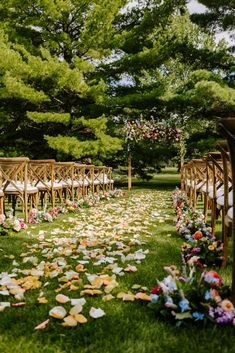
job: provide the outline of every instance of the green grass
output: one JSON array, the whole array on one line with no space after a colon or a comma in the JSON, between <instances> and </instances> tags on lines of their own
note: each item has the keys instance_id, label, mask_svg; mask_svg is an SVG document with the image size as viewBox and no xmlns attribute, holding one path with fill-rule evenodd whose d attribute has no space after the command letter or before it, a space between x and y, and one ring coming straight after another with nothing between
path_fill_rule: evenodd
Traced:
<instances>
[{"instance_id":1,"label":"green grass","mask_svg":"<svg viewBox=\"0 0 235 353\"><path fill-rule=\"evenodd\" d=\"M54 299L56 295L54 291L58 286L57 279L49 280L43 277L42 282L50 281L50 285L44 288L28 291L25 297L26 305L20 308L6 308L0 315L0 352L9 353L60 353L64 352L99 353L158 353L165 352L184 353L195 352L199 353L210 352L234 352L235 340L233 328L208 326L191 326L178 328L161 320L143 303L138 301L130 302L125 302L115 299L105 303L98 297L86 297L87 303L84 308L84 314L87 318L90 306L101 307L107 315L97 320L89 318L88 323L72 328L65 328L61 326L61 320L51 319L48 328L43 331L34 331L35 326L48 318L48 312L53 306L57 305ZM162 174L151 182L148 189L146 184L134 187L133 191L126 199L110 200L111 204L116 205L113 210L107 209L107 215L115 218L121 203L123 210L120 214L121 220L131 208L131 214L142 227L152 212L157 210L163 214L164 223L160 223L158 217L145 226L147 231L136 231L146 243L140 246L134 246L134 250L143 249L149 249L149 253L138 267L138 271L118 278L120 286L113 291L114 295L121 291L129 291L132 285L137 283L150 288L156 284L156 278L161 278L165 275L163 267L174 263L180 265L180 248L182 241L176 233L172 220L174 215L170 202L170 191L162 191L164 187L171 191L179 180L176 174ZM15 260L20 263L20 268L32 268L30 264L22 264L22 258L20 254L28 251L30 247L38 241L36 236L40 230L46 231L46 237L50 239L50 233L55 228L63 228L64 232L74 230L74 224L65 222L70 217L76 217L79 225L92 217L95 209L88 209L83 211L83 216L70 214L61 215L55 223L31 226L28 235L17 234L11 237L0 237L0 271L9 271L13 268L11 255L15 255ZM48 304L38 304L36 299L42 289L49 300ZM147 209L142 213L141 208L142 204L135 201L140 197L146 199ZM220 271L225 275L226 281L230 282L231 270L231 264L226 270ZM70 292L65 289L62 293L75 298L79 297L81 287L78 292ZM99 271L89 264L88 269L90 273ZM0 295L0 300L15 302L15 299L9 299ZM109 203L103 202L99 207L103 208L108 207ZM66 256L69 265L73 265L73 260ZM41 253L32 253L36 255L42 260ZM165 218L164 214L168 214L171 218ZM134 207L132 199L137 203ZM64 307L70 307L66 303ZM120 266L124 265L119 261ZM126 205L122 202L126 200ZM130 235L131 239L134 233Z\"/></svg>"}]
</instances>

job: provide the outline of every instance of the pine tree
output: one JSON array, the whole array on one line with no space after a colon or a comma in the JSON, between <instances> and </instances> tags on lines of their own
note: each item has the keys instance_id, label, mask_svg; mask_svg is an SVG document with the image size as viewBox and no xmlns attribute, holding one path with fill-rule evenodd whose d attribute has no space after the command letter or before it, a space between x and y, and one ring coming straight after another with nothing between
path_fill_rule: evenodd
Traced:
<instances>
[{"instance_id":1,"label":"pine tree","mask_svg":"<svg viewBox=\"0 0 235 353\"><path fill-rule=\"evenodd\" d=\"M216 31L221 30L233 30L235 26L235 0L199 0L199 4L200 3L207 7L207 11L203 13L197 14L193 14L192 17L193 20L198 23L202 26L206 28L211 28Z\"/></svg>"},{"instance_id":2,"label":"pine tree","mask_svg":"<svg viewBox=\"0 0 235 353\"><path fill-rule=\"evenodd\" d=\"M108 135L104 104L106 87L102 78L96 77L96 66L104 57L110 54L110 43L113 37L113 22L120 8L125 4L125 0L34 0L36 1L4 0L0 4L1 50L0 68L1 92L0 96L1 106L1 124L2 134L1 145L4 152L9 153L16 148L18 152L33 157L57 156L59 158L78 158L90 156L99 159L108 157L121 148L121 140Z\"/></svg>"}]
</instances>

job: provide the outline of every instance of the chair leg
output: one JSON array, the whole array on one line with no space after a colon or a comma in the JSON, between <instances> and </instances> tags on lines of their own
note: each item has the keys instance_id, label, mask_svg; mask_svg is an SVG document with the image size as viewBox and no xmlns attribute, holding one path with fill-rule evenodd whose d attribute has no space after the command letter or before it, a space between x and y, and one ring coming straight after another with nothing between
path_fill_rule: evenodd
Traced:
<instances>
[{"instance_id":1,"label":"chair leg","mask_svg":"<svg viewBox=\"0 0 235 353\"><path fill-rule=\"evenodd\" d=\"M208 216L209 202L209 198L207 193L204 193L204 211L205 221L206 221Z\"/></svg>"},{"instance_id":2,"label":"chair leg","mask_svg":"<svg viewBox=\"0 0 235 353\"><path fill-rule=\"evenodd\" d=\"M213 236L215 234L216 218L216 200L214 199L212 199L211 215L211 224L212 232Z\"/></svg>"},{"instance_id":3,"label":"chair leg","mask_svg":"<svg viewBox=\"0 0 235 353\"><path fill-rule=\"evenodd\" d=\"M224 258L222 264L222 268L225 268L227 264L228 256L228 230L229 230L226 224L225 220L226 214L225 209L223 206L222 213L222 233L223 251L223 256Z\"/></svg>"}]
</instances>

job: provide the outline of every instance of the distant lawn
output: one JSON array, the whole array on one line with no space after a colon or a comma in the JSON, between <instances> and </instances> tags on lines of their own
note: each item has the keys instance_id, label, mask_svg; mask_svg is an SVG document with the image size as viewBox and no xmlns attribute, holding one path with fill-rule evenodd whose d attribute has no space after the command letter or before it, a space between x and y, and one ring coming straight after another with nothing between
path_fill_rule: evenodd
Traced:
<instances>
[{"instance_id":1,"label":"distant lawn","mask_svg":"<svg viewBox=\"0 0 235 353\"><path fill-rule=\"evenodd\" d=\"M158 189L169 190L173 190L175 186L179 186L180 184L180 175L176 168L172 167L173 168L167 167L169 168L162 169L161 173L156 173L152 176L154 177L148 181L146 181L138 177L134 176L133 175L132 182L133 188L149 188ZM117 184L122 187L127 187L127 177L128 176L124 175L121 177L121 181L118 181Z\"/></svg>"}]
</instances>

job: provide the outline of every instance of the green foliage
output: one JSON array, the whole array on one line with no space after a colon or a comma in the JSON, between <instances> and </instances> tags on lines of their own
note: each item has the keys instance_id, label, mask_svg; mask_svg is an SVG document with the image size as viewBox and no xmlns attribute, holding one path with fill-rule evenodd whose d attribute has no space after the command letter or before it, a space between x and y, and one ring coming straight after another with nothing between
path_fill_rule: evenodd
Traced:
<instances>
[{"instance_id":1,"label":"green foliage","mask_svg":"<svg viewBox=\"0 0 235 353\"><path fill-rule=\"evenodd\" d=\"M103 116L106 85L102 78L97 78L95 74L96 68L95 58L101 60L104 56L110 53L110 41L113 36L113 23L121 6L125 5L126 1L118 0L105 1L51 0L36 0L32 6L31 1L3 0L0 7L0 122L3 138L0 145L3 155L10 155L13 148L18 153L37 158L49 156L68 159L86 156L97 158L111 155L120 149L121 143L118 139L109 136L106 126L106 120ZM60 142L62 138L64 142L62 157Z\"/></svg>"},{"instance_id":2,"label":"green foliage","mask_svg":"<svg viewBox=\"0 0 235 353\"><path fill-rule=\"evenodd\" d=\"M207 7L208 10L204 13L200 14L193 14L192 19L204 27L211 27L217 31L218 27L224 30L233 30L235 26L235 0L199 0L199 4L200 3Z\"/></svg>"}]
</instances>

